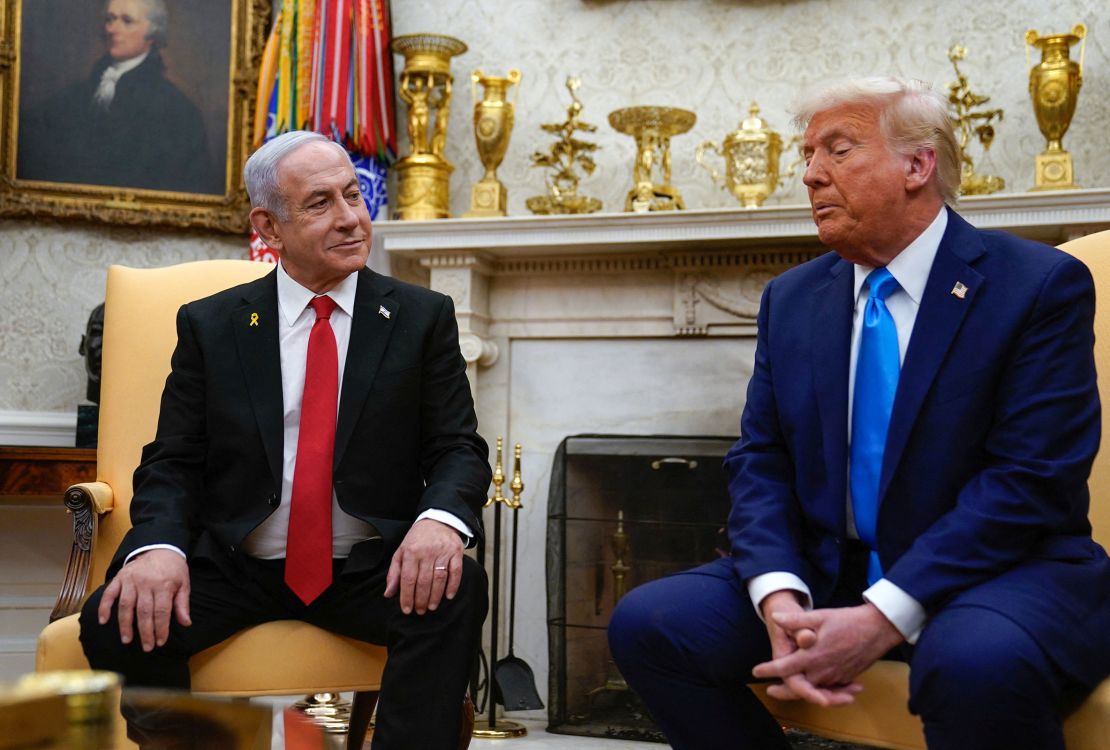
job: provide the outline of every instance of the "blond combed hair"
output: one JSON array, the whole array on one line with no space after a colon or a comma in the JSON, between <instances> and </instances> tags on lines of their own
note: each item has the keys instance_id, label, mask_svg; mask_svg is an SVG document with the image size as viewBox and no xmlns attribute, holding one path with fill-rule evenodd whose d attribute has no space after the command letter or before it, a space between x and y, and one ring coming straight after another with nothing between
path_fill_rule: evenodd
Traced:
<instances>
[{"instance_id":1,"label":"blond combed hair","mask_svg":"<svg viewBox=\"0 0 1110 750\"><path fill-rule=\"evenodd\" d=\"M853 104L875 107L879 112L879 128L891 150L907 156L924 147L936 153L936 183L943 200L954 205L958 198L961 177L959 147L948 112L947 100L927 83L919 80L888 76L851 79L811 90L802 95L793 107L795 127L803 131L815 115L833 108Z\"/></svg>"}]
</instances>

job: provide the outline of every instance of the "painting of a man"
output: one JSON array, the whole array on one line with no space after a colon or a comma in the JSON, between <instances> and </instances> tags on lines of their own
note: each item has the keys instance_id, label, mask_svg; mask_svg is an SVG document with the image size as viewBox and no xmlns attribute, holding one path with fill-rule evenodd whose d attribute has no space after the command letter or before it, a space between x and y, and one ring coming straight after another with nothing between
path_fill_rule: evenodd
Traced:
<instances>
[{"instance_id":1,"label":"painting of a man","mask_svg":"<svg viewBox=\"0 0 1110 750\"><path fill-rule=\"evenodd\" d=\"M20 179L215 194L223 194L225 178L213 155L202 111L168 76L162 52L167 43L172 19L164 0L108 0L102 12L103 51L87 77L68 84L35 105L28 107L20 118L16 176ZM24 55L22 79L25 103L34 91L28 84L48 59L44 58L37 64ZM66 49L57 50L64 58Z\"/></svg>"}]
</instances>

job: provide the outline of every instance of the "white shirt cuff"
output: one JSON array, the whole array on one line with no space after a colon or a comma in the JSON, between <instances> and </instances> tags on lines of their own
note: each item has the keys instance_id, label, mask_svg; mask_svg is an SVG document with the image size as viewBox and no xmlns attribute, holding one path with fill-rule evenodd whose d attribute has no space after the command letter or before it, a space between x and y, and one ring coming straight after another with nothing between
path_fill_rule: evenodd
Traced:
<instances>
[{"instance_id":1,"label":"white shirt cuff","mask_svg":"<svg viewBox=\"0 0 1110 750\"><path fill-rule=\"evenodd\" d=\"M795 574L782 571L776 571L755 576L747 581L748 592L758 616L763 619L760 603L770 594L780 590L793 590L803 595L802 606L807 610L812 609L812 598L808 586Z\"/></svg>"},{"instance_id":2,"label":"white shirt cuff","mask_svg":"<svg viewBox=\"0 0 1110 750\"><path fill-rule=\"evenodd\" d=\"M135 557L145 552L157 549L162 549L171 550L179 554L183 559L187 559L186 553L174 545L166 544L153 544L138 548L125 557L124 566Z\"/></svg>"},{"instance_id":3,"label":"white shirt cuff","mask_svg":"<svg viewBox=\"0 0 1110 750\"><path fill-rule=\"evenodd\" d=\"M443 510L437 509L430 509L421 513L416 519L417 522L424 519L429 519L434 520L449 526L458 532L466 538L465 546L468 548L474 544L474 537L470 527L455 515Z\"/></svg>"},{"instance_id":4,"label":"white shirt cuff","mask_svg":"<svg viewBox=\"0 0 1110 750\"><path fill-rule=\"evenodd\" d=\"M864 600L872 604L888 619L910 644L915 644L927 619L927 613L919 602L890 581L884 578L877 581L862 593Z\"/></svg>"}]
</instances>

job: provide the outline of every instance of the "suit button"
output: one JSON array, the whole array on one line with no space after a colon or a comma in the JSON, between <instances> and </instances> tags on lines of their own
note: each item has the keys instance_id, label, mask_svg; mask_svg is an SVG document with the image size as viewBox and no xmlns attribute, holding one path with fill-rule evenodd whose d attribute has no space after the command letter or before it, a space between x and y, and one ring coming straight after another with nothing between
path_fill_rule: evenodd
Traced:
<instances>
[{"instance_id":1,"label":"suit button","mask_svg":"<svg viewBox=\"0 0 1110 750\"><path fill-rule=\"evenodd\" d=\"M277 494L271 494L267 499L267 503L272 507L277 507L279 504L279 498Z\"/></svg>"}]
</instances>

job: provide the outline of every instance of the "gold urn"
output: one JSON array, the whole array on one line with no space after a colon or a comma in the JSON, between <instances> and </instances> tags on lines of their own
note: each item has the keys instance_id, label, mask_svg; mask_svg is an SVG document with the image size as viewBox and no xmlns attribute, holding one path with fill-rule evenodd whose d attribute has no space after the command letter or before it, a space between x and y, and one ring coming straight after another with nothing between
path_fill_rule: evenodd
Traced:
<instances>
[{"instance_id":1,"label":"gold urn","mask_svg":"<svg viewBox=\"0 0 1110 750\"><path fill-rule=\"evenodd\" d=\"M745 209L758 208L780 185L780 158L784 147L788 148L797 142L797 137L792 137L784 144L780 135L769 127L766 121L759 117L760 107L753 101L749 109L749 117L743 120L737 129L726 136L721 144L708 140L699 145L695 153L696 161L709 172L712 180L722 189L728 189ZM723 176L705 159L705 151L712 151L725 160L725 172ZM783 173L783 178L794 176L796 161Z\"/></svg>"},{"instance_id":2,"label":"gold urn","mask_svg":"<svg viewBox=\"0 0 1110 750\"><path fill-rule=\"evenodd\" d=\"M454 168L443 156L447 132L453 80L450 70L450 59L467 51L467 45L458 39L438 34L419 33L394 37L390 50L404 56L405 62L400 78L398 94L408 107L407 129L412 151L393 165L399 175L397 205L393 213L394 219L413 220L447 218L449 202L449 177Z\"/></svg>"},{"instance_id":3,"label":"gold urn","mask_svg":"<svg viewBox=\"0 0 1110 750\"><path fill-rule=\"evenodd\" d=\"M507 191L505 186L496 176L495 171L504 158L510 140L514 119L515 102L519 92L520 70L510 69L507 77L486 76L480 69L471 73L472 95L474 102L474 132L479 157L485 169L485 175L472 188L470 210L464 215L470 217L494 217L506 215ZM477 94L477 84L482 84L484 93L479 101ZM509 88L515 86L513 101L508 100Z\"/></svg>"},{"instance_id":4,"label":"gold urn","mask_svg":"<svg viewBox=\"0 0 1110 750\"><path fill-rule=\"evenodd\" d=\"M1025 34L1025 44L1038 48L1042 54L1042 61L1030 69L1029 90L1039 128L1047 141L1046 150L1036 157L1034 190L1051 190L1075 188L1072 156L1062 146L1062 138L1068 129L1076 107L1078 94L1082 84L1082 65L1085 42L1081 48L1079 62L1070 59L1069 51L1071 46L1085 39L1087 30L1085 25L1081 23L1074 26L1071 33L1042 36L1032 29Z\"/></svg>"}]
</instances>

